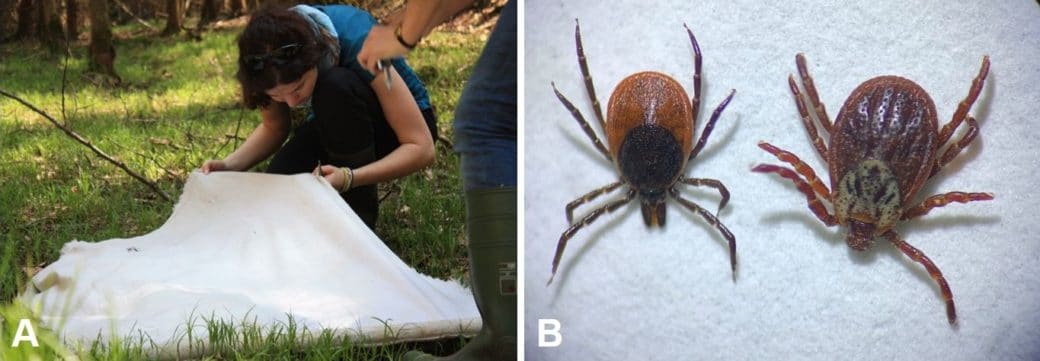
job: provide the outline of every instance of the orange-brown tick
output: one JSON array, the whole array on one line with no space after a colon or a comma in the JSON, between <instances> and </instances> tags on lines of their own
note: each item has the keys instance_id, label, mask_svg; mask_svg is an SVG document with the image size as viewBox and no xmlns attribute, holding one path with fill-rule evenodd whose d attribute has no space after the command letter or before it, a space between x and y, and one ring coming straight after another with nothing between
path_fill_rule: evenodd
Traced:
<instances>
[{"instance_id":1,"label":"orange-brown tick","mask_svg":"<svg viewBox=\"0 0 1040 361\"><path fill-rule=\"evenodd\" d=\"M599 124L605 131L609 148L605 147L578 109L552 85L556 96L571 113L599 152L615 165L620 175L620 180L594 190L569 203L565 208L569 227L560 237L552 264L552 273L549 284L555 275L568 240L578 231L605 213L613 211L639 197L644 222L648 227L665 226L665 200L669 196L685 207L696 213L717 229L728 242L732 271L735 275L735 239L732 233L712 214L693 202L681 197L675 186L679 184L712 187L722 195L718 211L728 202L729 192L719 180L704 178L688 178L683 175L687 163L696 157L705 144L718 118L734 94L733 90L716 108L695 145L692 140L695 123L700 104L701 84L701 52L692 31L686 28L694 51L694 96L691 100L678 82L666 75L651 71L640 72L626 77L616 87L610 98L605 122L594 88L581 42L580 28L576 20L575 37L579 66ZM593 210L577 221L573 223L573 209L617 188L628 184L628 189L620 199L610 201Z\"/></svg>"},{"instance_id":2,"label":"orange-brown tick","mask_svg":"<svg viewBox=\"0 0 1040 361\"><path fill-rule=\"evenodd\" d=\"M799 53L795 59L806 95L800 92L793 75L789 76L789 85L804 125L814 146L829 167L830 189L822 183L813 170L793 154L762 141L758 146L794 167L794 171L781 166L764 164L753 168L754 172L774 173L791 180L807 198L810 210L827 226L846 225L850 228L846 240L848 246L857 251L866 251L877 237L888 239L905 255L924 266L939 287L946 305L948 320L952 325L957 321L952 293L942 273L924 253L905 242L893 228L898 221L912 219L951 202L965 203L993 199L992 194L955 192L931 196L916 204L911 203L922 186L978 135L978 125L975 119L967 114L982 89L989 67L989 57L983 57L981 69L972 83L967 97L960 103L951 120L939 132L934 103L925 90L910 80L895 76L876 77L859 85L846 100L832 126L808 72L804 56ZM952 141L953 133L963 123L967 123L967 129L958 141ZM829 144L825 144L815 125L816 120L830 137ZM821 199L830 202L833 214L829 213ZM939 151L944 145L948 145L941 156Z\"/></svg>"}]
</instances>

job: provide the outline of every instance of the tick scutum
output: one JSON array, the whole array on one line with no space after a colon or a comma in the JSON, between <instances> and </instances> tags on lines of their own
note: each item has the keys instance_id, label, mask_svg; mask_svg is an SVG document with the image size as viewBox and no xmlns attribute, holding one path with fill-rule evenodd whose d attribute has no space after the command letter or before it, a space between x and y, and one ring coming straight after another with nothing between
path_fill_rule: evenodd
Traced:
<instances>
[{"instance_id":1,"label":"tick scutum","mask_svg":"<svg viewBox=\"0 0 1040 361\"><path fill-rule=\"evenodd\" d=\"M667 191L675 182L682 172L684 156L680 144L668 130L656 124L644 124L634 127L625 137L618 150L618 163L622 176L638 193L641 199L645 224L650 225L664 225L665 218L664 201Z\"/></svg>"}]
</instances>

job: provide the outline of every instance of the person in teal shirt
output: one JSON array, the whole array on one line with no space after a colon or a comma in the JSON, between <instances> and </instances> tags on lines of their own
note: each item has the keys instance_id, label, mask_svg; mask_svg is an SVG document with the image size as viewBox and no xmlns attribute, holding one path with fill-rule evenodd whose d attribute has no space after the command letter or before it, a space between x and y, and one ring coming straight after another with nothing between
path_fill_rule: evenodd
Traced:
<instances>
[{"instance_id":1,"label":"person in teal shirt","mask_svg":"<svg viewBox=\"0 0 1040 361\"><path fill-rule=\"evenodd\" d=\"M316 26L320 26L325 30L333 29L333 36L338 37L339 49L339 63L343 66L351 68L364 69L361 64L357 61L357 57L369 32L378 22L371 14L355 7L347 5L317 5L313 6L299 5L292 8L294 10L309 17ZM402 56L390 59L391 63L407 85L421 110L432 108L425 86ZM324 14L330 19L331 23L324 23L320 15L314 13L314 11ZM365 80L370 81L375 78L373 74L364 70Z\"/></svg>"},{"instance_id":2,"label":"person in teal shirt","mask_svg":"<svg viewBox=\"0 0 1040 361\"><path fill-rule=\"evenodd\" d=\"M260 109L262 121L241 146L223 159L205 161L202 172L230 170L244 171L272 156L267 172L282 174L310 172L321 162L320 172L368 226L373 229L378 216L377 183L411 174L432 163L437 129L434 111L423 83L403 59L393 59L391 71L371 73L356 61L356 55L376 20L365 11L346 5L314 6L301 5L292 8L266 7L253 14L238 40L239 57L236 77L242 88L243 103L248 107ZM293 128L290 119L290 108L311 107L307 119Z\"/></svg>"}]
</instances>

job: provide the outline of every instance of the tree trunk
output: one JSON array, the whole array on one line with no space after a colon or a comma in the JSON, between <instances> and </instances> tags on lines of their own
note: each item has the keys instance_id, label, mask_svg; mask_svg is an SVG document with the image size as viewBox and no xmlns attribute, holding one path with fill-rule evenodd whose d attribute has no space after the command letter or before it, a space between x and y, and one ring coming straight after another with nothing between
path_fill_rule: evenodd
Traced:
<instances>
[{"instance_id":1,"label":"tree trunk","mask_svg":"<svg viewBox=\"0 0 1040 361\"><path fill-rule=\"evenodd\" d=\"M231 16L236 17L240 16L247 13L247 5L245 0L228 0L229 8Z\"/></svg>"},{"instance_id":2,"label":"tree trunk","mask_svg":"<svg viewBox=\"0 0 1040 361\"><path fill-rule=\"evenodd\" d=\"M167 23L162 35L167 36L178 34L180 32L182 25L182 7L180 0L166 0Z\"/></svg>"},{"instance_id":3,"label":"tree trunk","mask_svg":"<svg viewBox=\"0 0 1040 361\"><path fill-rule=\"evenodd\" d=\"M113 43L113 36L111 30L111 24L107 4L107 0L89 0L88 11L91 24L91 35L89 48L90 58L90 67L95 71L112 77L116 85L121 84L121 79L115 70L114 64L116 53Z\"/></svg>"},{"instance_id":4,"label":"tree trunk","mask_svg":"<svg viewBox=\"0 0 1040 361\"><path fill-rule=\"evenodd\" d=\"M79 32L79 15L80 9L77 0L66 0L66 33L70 42L74 41L78 38Z\"/></svg>"},{"instance_id":5,"label":"tree trunk","mask_svg":"<svg viewBox=\"0 0 1040 361\"><path fill-rule=\"evenodd\" d=\"M58 0L37 0L37 20L38 18L36 33L37 37L45 44L52 48L64 47L65 31L62 25Z\"/></svg>"},{"instance_id":6,"label":"tree trunk","mask_svg":"<svg viewBox=\"0 0 1040 361\"><path fill-rule=\"evenodd\" d=\"M215 21L224 7L224 0L203 0L201 9L200 20L197 28L201 28Z\"/></svg>"},{"instance_id":7,"label":"tree trunk","mask_svg":"<svg viewBox=\"0 0 1040 361\"><path fill-rule=\"evenodd\" d=\"M14 38L23 39L32 37L32 34L35 29L36 21L33 3L33 0L21 0L17 8L18 26Z\"/></svg>"},{"instance_id":8,"label":"tree trunk","mask_svg":"<svg viewBox=\"0 0 1040 361\"><path fill-rule=\"evenodd\" d=\"M8 38L9 34L14 34L16 31L17 20L16 11L18 4L18 0L0 0L0 41Z\"/></svg>"}]
</instances>

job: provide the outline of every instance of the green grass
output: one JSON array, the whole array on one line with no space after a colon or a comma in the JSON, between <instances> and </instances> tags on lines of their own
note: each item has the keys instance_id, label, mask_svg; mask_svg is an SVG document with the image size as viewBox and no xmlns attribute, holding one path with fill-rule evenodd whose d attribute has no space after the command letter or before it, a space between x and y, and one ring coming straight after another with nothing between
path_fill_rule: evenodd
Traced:
<instances>
[{"instance_id":1,"label":"green grass","mask_svg":"<svg viewBox=\"0 0 1040 361\"><path fill-rule=\"evenodd\" d=\"M158 354L156 349L151 348L152 340L138 336L129 336L108 342L95 341L74 345L63 345L54 333L37 327L35 335L38 339L39 347L34 347L27 341L20 342L19 347L9 347L21 319L32 319L34 325L40 325L31 312L19 304L0 305L0 339L4 344L0 346L0 360L51 360L55 359L110 360L146 360L160 357L168 359L187 359L193 357L204 360L395 360L408 351L417 349L434 354L447 354L463 346L463 340L448 340L437 342L391 344L380 346L365 346L348 337L342 337L329 329L312 330L298 325L290 315L285 322L264 326L258 325L255 320L230 321L197 316L185 323L193 326L190 331L180 332L174 341L181 349ZM206 337L199 334L201 330L206 330Z\"/></svg>"},{"instance_id":2,"label":"green grass","mask_svg":"<svg viewBox=\"0 0 1040 361\"><path fill-rule=\"evenodd\" d=\"M125 84L115 88L96 85L87 71L85 44L74 44L68 68L62 117L62 71L66 58L33 44L0 44L0 88L17 95L70 126L101 149L158 184L167 193L176 197L190 172L208 159L224 157L238 145L259 122L259 112L243 109L238 102L238 88L234 78L237 28L205 32L200 42L180 36L165 38L142 33L138 27L116 28L118 57L115 65ZM155 230L170 215L173 205L72 139L26 107L10 99L0 98L0 313L7 322L1 332L14 332L10 319L27 313L11 300L27 286L25 269L57 260L61 246L71 240L96 241L137 236ZM383 185L379 193L384 196L378 227L380 237L406 262L426 274L444 278L464 278L467 262L466 249L462 244L464 216L457 157L443 141L437 145L437 163L421 172ZM286 329L260 330L225 326L217 341L222 347L209 357L220 359L257 358L392 359L412 345L359 348L322 330L308 330L317 336L311 346L302 350ZM438 112L440 134L450 140L452 113L463 85L485 39L479 34L433 33L408 59L426 83ZM70 351L84 359L141 359L145 354L138 339L104 345L96 344ZM35 353L46 360L67 352L56 343ZM6 344L1 359L20 359L26 355ZM0 332L0 340L11 340Z\"/></svg>"}]
</instances>

